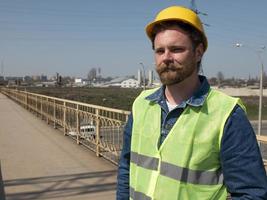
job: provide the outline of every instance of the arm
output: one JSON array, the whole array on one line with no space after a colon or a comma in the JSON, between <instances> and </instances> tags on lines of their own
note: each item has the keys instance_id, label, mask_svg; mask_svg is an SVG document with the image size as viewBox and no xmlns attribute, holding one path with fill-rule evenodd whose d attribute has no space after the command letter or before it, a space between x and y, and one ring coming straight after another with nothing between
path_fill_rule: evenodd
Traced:
<instances>
[{"instance_id":1,"label":"arm","mask_svg":"<svg viewBox=\"0 0 267 200\"><path fill-rule=\"evenodd\" d=\"M130 158L130 153L131 139L132 127L133 119L132 114L130 114L126 125L124 131L123 148L121 153L119 165L118 169L117 184L117 200L128 200L129 198L129 178Z\"/></svg>"},{"instance_id":2,"label":"arm","mask_svg":"<svg viewBox=\"0 0 267 200\"><path fill-rule=\"evenodd\" d=\"M221 144L221 151L220 155L225 184L229 193L231 194L232 200L243 200L247 199L260 200L267 199L267 182L266 173L264 168L262 159L256 138L255 134L243 110L237 105L234 110L230 116L225 126Z\"/></svg>"}]
</instances>

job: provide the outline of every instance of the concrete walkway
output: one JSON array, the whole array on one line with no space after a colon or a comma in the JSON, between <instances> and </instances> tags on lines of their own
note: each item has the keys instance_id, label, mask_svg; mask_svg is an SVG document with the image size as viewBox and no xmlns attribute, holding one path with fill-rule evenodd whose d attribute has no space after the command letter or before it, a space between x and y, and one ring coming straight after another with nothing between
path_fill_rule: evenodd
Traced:
<instances>
[{"instance_id":1,"label":"concrete walkway","mask_svg":"<svg viewBox=\"0 0 267 200\"><path fill-rule=\"evenodd\" d=\"M96 200L115 199L116 177L116 173L117 167L102 159L96 157L94 153L76 144L75 141L63 136L63 134L49 126L43 121L9 99L0 93L0 189L0 199L13 200L36 200L40 199L59 200L87 200L92 199Z\"/></svg>"}]
</instances>

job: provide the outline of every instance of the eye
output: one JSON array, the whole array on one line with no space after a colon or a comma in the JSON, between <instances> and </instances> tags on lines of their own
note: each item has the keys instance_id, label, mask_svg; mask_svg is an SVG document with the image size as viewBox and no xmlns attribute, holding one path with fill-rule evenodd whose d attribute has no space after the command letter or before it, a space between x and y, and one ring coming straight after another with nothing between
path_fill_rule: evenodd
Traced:
<instances>
[{"instance_id":1,"label":"eye","mask_svg":"<svg viewBox=\"0 0 267 200\"><path fill-rule=\"evenodd\" d=\"M158 55L164 54L165 50L162 48L157 48L159 49L155 49L154 53L155 51L155 54L160 54Z\"/></svg>"},{"instance_id":2,"label":"eye","mask_svg":"<svg viewBox=\"0 0 267 200\"><path fill-rule=\"evenodd\" d=\"M172 53L179 53L184 51L184 48L180 47L171 47L170 50Z\"/></svg>"}]
</instances>

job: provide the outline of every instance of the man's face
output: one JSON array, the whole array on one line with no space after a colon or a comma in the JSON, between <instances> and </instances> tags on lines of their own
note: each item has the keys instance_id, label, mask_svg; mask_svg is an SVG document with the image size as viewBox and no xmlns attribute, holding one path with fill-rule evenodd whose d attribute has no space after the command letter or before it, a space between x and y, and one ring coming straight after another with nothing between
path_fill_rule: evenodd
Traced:
<instances>
[{"instance_id":1,"label":"man's face","mask_svg":"<svg viewBox=\"0 0 267 200\"><path fill-rule=\"evenodd\" d=\"M198 49L201 47L197 47L194 51L190 38L184 31L180 29L175 27L175 28L164 30L158 33L157 34L154 41L155 51L155 56L156 70L159 75L161 82L165 85L172 85L181 82L193 74L197 75L197 63L201 60L202 54L202 49Z\"/></svg>"}]
</instances>

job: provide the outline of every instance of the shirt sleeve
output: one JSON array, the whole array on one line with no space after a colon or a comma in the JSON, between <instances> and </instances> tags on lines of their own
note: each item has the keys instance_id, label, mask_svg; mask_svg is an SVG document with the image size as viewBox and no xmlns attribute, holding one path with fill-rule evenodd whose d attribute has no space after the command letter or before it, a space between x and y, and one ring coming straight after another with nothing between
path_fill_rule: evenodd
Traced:
<instances>
[{"instance_id":1,"label":"shirt sleeve","mask_svg":"<svg viewBox=\"0 0 267 200\"><path fill-rule=\"evenodd\" d=\"M221 143L221 149L220 156L224 178L224 182L226 186L229 193L231 194L232 200L244 200L248 199L259 200L267 199L267 181L266 174L263 163L261 155L254 131L252 127L243 110L240 106L236 106L226 123Z\"/></svg>"},{"instance_id":2,"label":"shirt sleeve","mask_svg":"<svg viewBox=\"0 0 267 200\"><path fill-rule=\"evenodd\" d=\"M129 200L129 181L130 155L131 137L132 133L132 129L133 119L132 114L130 114L126 125L124 131L123 146L122 151L120 156L120 160L118 169L117 184L117 190L116 199L119 200Z\"/></svg>"}]
</instances>

